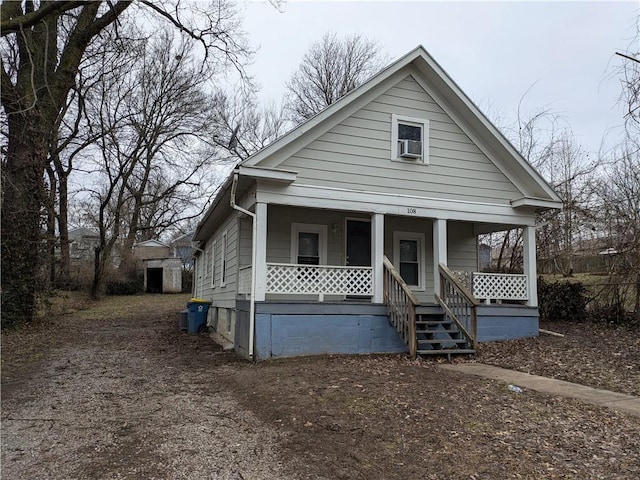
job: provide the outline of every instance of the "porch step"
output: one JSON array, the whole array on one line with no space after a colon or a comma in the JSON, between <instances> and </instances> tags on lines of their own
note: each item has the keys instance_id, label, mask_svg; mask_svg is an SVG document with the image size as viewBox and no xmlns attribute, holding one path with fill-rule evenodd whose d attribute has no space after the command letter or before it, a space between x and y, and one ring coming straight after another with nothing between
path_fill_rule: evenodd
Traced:
<instances>
[{"instance_id":1,"label":"porch step","mask_svg":"<svg viewBox=\"0 0 640 480\"><path fill-rule=\"evenodd\" d=\"M463 354L474 354L475 350L470 348L467 340L454 322L447 320L440 306L434 305L422 305L416 307L416 330L417 354L421 356Z\"/></svg>"},{"instance_id":2,"label":"porch step","mask_svg":"<svg viewBox=\"0 0 640 480\"><path fill-rule=\"evenodd\" d=\"M466 344L467 340L464 338L454 338L451 337L447 338L418 338L417 341L418 345L427 345L448 344Z\"/></svg>"},{"instance_id":3,"label":"porch step","mask_svg":"<svg viewBox=\"0 0 640 480\"><path fill-rule=\"evenodd\" d=\"M416 353L420 356L427 355L441 355L464 354L475 354L475 350L471 349L452 349L430 350L422 350L418 349Z\"/></svg>"},{"instance_id":4,"label":"porch step","mask_svg":"<svg viewBox=\"0 0 640 480\"><path fill-rule=\"evenodd\" d=\"M425 315L434 315L439 316L443 315L443 309L438 305L417 305L416 308L416 316Z\"/></svg>"}]
</instances>

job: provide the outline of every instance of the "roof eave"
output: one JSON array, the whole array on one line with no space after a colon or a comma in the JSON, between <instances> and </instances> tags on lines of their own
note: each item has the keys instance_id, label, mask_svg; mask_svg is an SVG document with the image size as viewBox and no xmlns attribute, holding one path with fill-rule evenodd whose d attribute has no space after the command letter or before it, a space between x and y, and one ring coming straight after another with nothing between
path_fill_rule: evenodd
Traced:
<instances>
[{"instance_id":1,"label":"roof eave","mask_svg":"<svg viewBox=\"0 0 640 480\"><path fill-rule=\"evenodd\" d=\"M510 202L513 208L525 207L548 210L553 209L562 209L562 201L558 200L544 199L540 198L528 197L521 197Z\"/></svg>"}]
</instances>

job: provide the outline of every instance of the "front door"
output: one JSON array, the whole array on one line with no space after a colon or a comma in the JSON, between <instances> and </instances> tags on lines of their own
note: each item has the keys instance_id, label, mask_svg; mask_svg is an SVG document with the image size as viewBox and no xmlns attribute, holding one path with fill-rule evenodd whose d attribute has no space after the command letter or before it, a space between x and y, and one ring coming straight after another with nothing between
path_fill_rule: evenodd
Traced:
<instances>
[{"instance_id":1,"label":"front door","mask_svg":"<svg viewBox=\"0 0 640 480\"><path fill-rule=\"evenodd\" d=\"M347 220L346 229L346 266L371 266L371 221Z\"/></svg>"}]
</instances>

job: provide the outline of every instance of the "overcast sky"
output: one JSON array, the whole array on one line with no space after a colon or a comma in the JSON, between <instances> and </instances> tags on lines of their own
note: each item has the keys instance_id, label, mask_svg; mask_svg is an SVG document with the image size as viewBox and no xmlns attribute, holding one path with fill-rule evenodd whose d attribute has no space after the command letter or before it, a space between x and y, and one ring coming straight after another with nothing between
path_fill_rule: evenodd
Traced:
<instances>
[{"instance_id":1,"label":"overcast sky","mask_svg":"<svg viewBox=\"0 0 640 480\"><path fill-rule=\"evenodd\" d=\"M563 116L572 128L578 142L589 152L597 152L604 134L622 124L623 108L616 103L620 92L619 79L612 75L622 61L614 52L628 50L636 34L640 1L613 2L456 2L303 1L288 0L280 13L267 2L241 2L245 20L244 26L253 47L258 49L255 61L249 70L261 86L261 100L279 103L284 92L284 85L310 45L328 31L334 31L339 35L357 33L379 42L381 51L393 61L422 44L473 101L489 114L489 118L503 117L498 123L512 124L519 101L531 86L523 106L525 111L548 108ZM614 132L609 134L610 146L618 138Z\"/></svg>"}]
</instances>

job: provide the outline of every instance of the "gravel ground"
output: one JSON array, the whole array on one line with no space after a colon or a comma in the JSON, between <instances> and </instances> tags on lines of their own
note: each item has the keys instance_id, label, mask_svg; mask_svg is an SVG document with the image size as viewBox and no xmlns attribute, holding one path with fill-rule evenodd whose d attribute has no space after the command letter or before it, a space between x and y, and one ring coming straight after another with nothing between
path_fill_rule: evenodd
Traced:
<instances>
[{"instance_id":1,"label":"gravel ground","mask_svg":"<svg viewBox=\"0 0 640 480\"><path fill-rule=\"evenodd\" d=\"M528 391L517 395L498 382L442 371L436 361L413 361L397 356L323 356L251 364L217 348L207 335L189 336L177 330L177 312L185 302L184 296L145 296L108 300L23 331L2 333L2 479L362 479L465 478L470 479L527 478L634 479L640 477L639 419L571 400ZM620 368L605 368L621 391L637 376L637 357L620 355ZM543 345L530 341L520 348L535 345L525 356L533 373L544 372L549 354ZM498 347L509 357L518 349L508 342L481 349L480 360L500 358ZM579 341L566 359L582 365L577 371L588 370Z\"/></svg>"},{"instance_id":2,"label":"gravel ground","mask_svg":"<svg viewBox=\"0 0 640 480\"><path fill-rule=\"evenodd\" d=\"M220 380L240 367L238 359L215 348L207 336L190 336L177 332L177 298L165 297L159 313L157 304L137 306L129 311L150 310L146 316L129 315L125 318L90 318L81 320L65 317L31 332L3 335L2 404L2 479L240 479L245 478L280 479L295 478L284 473L274 448L281 433L257 419L251 411L239 407L230 393L220 386Z\"/></svg>"}]
</instances>

